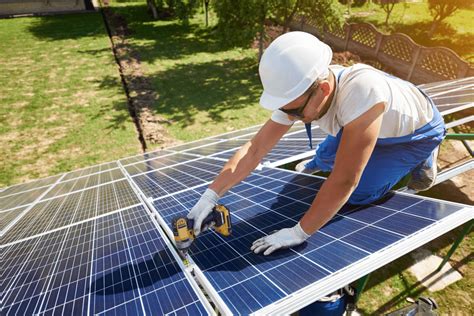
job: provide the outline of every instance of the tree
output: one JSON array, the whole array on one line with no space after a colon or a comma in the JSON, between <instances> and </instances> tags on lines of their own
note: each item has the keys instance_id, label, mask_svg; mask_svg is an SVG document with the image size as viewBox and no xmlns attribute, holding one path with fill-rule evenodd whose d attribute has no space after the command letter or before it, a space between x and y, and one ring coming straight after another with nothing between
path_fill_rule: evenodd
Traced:
<instances>
[{"instance_id":1,"label":"tree","mask_svg":"<svg viewBox=\"0 0 474 316\"><path fill-rule=\"evenodd\" d=\"M265 24L268 19L272 19L283 26L285 33L289 28L289 26L296 15L309 18L316 24L322 28L325 27L340 26L342 23L342 14L338 3L331 0L242 0L238 1L230 0L220 0L214 2L214 6L218 19L217 29L222 38L224 38L228 44L239 46L248 45L258 34L260 57L263 51L263 44L265 37Z\"/></svg>"},{"instance_id":2,"label":"tree","mask_svg":"<svg viewBox=\"0 0 474 316\"><path fill-rule=\"evenodd\" d=\"M175 8L177 17L185 24L189 24L189 19L195 14L199 6L199 0L172 0L175 4Z\"/></svg>"},{"instance_id":3,"label":"tree","mask_svg":"<svg viewBox=\"0 0 474 316\"><path fill-rule=\"evenodd\" d=\"M188 24L189 20L196 12L199 5L199 0L147 0L147 4L148 8L151 12L154 19L165 16L176 15L183 23ZM164 7L166 2L166 8Z\"/></svg>"},{"instance_id":4,"label":"tree","mask_svg":"<svg viewBox=\"0 0 474 316\"><path fill-rule=\"evenodd\" d=\"M259 5L260 0L241 0L237 1L231 0L219 0L213 2L214 10L218 18L217 29L218 36L229 46L241 46L248 45L254 38L258 31L259 12L261 8Z\"/></svg>"},{"instance_id":5,"label":"tree","mask_svg":"<svg viewBox=\"0 0 474 316\"><path fill-rule=\"evenodd\" d=\"M205 24L207 28L208 26L208 18L209 8L210 0L203 0L203 2L205 10Z\"/></svg>"},{"instance_id":6,"label":"tree","mask_svg":"<svg viewBox=\"0 0 474 316\"><path fill-rule=\"evenodd\" d=\"M443 20L455 13L459 8L466 8L474 6L474 0L428 0L428 7L433 18L433 22L430 29L428 36L432 37L436 30Z\"/></svg>"},{"instance_id":7,"label":"tree","mask_svg":"<svg viewBox=\"0 0 474 316\"><path fill-rule=\"evenodd\" d=\"M385 25L388 26L388 24L389 18L396 4L400 2L402 0L378 0L378 3L380 7L384 10L386 14Z\"/></svg>"}]
</instances>

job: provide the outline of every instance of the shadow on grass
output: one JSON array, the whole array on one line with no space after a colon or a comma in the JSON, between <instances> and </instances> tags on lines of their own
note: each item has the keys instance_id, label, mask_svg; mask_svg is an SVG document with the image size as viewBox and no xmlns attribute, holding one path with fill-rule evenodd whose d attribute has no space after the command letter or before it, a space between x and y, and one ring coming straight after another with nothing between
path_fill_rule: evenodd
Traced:
<instances>
[{"instance_id":1,"label":"shadow on grass","mask_svg":"<svg viewBox=\"0 0 474 316\"><path fill-rule=\"evenodd\" d=\"M28 29L35 37L44 40L56 40L77 39L85 37L105 36L107 34L103 22L102 18L99 13L93 13L72 14L58 15L35 17L31 25Z\"/></svg>"},{"instance_id":2,"label":"shadow on grass","mask_svg":"<svg viewBox=\"0 0 474 316\"><path fill-rule=\"evenodd\" d=\"M214 122L222 122L225 118L222 113L227 110L237 110L246 106L258 99L260 92L255 61L252 57L239 60L230 60L190 65L180 65L170 70L151 76L144 76L145 80L149 80L158 93L157 99L154 105L147 105L157 114L164 115L175 124L179 124L183 128L194 123L199 112L205 112ZM113 78L105 78L100 84L102 88L109 89L117 86L117 82Z\"/></svg>"},{"instance_id":3,"label":"shadow on grass","mask_svg":"<svg viewBox=\"0 0 474 316\"><path fill-rule=\"evenodd\" d=\"M159 23L151 19L144 4L130 4L125 7L113 7L111 11L124 17L126 21L131 33L128 37L141 44L131 45L132 49L139 51L141 60L151 62L162 59L177 59L198 53L214 53L230 49L222 41L218 41L214 28L206 28L200 24L194 24L184 25L177 20L162 21Z\"/></svg>"},{"instance_id":4,"label":"shadow on grass","mask_svg":"<svg viewBox=\"0 0 474 316\"><path fill-rule=\"evenodd\" d=\"M90 119L97 120L105 120L109 123L106 127L107 131L108 130L107 134L109 134L114 130L120 129L125 131L128 123L132 122L126 98L124 98L119 100L107 103L108 104L101 105L99 111ZM115 89L114 95L125 94L119 79L109 76L104 76L102 80L98 82L101 89L106 89L111 91Z\"/></svg>"},{"instance_id":5,"label":"shadow on grass","mask_svg":"<svg viewBox=\"0 0 474 316\"><path fill-rule=\"evenodd\" d=\"M257 72L255 61L252 57L240 60L229 60L221 62L211 62L200 64L179 66L167 71L152 79L160 94L155 110L159 113L165 114L183 127L194 122L194 115L199 111L206 111L211 119L217 122L223 121L222 112L229 109L236 110L247 106L258 98L259 92L256 74Z\"/></svg>"}]
</instances>

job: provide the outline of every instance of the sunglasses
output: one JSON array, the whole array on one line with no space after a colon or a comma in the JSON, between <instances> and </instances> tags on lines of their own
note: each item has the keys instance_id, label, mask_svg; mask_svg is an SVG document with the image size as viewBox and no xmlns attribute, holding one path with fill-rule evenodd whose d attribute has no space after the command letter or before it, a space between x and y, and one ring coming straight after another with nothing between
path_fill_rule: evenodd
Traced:
<instances>
[{"instance_id":1,"label":"sunglasses","mask_svg":"<svg viewBox=\"0 0 474 316\"><path fill-rule=\"evenodd\" d=\"M304 117L303 112L305 108L309 102L313 94L316 90L314 87L304 103L299 107L295 109L285 109L281 108L278 110L280 110L288 115L298 118L302 118Z\"/></svg>"}]
</instances>

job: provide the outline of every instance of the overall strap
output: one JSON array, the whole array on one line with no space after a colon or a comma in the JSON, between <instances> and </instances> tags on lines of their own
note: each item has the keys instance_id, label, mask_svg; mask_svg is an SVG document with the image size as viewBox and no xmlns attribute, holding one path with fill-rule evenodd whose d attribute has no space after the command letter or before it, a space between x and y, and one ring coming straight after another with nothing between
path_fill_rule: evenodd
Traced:
<instances>
[{"instance_id":1,"label":"overall strap","mask_svg":"<svg viewBox=\"0 0 474 316\"><path fill-rule=\"evenodd\" d=\"M312 141L312 137L311 122L310 123L306 123L305 125L307 136L309 140L309 148L312 149L313 149ZM342 74L346 69L345 67L343 70L338 73L336 80L338 85Z\"/></svg>"}]
</instances>

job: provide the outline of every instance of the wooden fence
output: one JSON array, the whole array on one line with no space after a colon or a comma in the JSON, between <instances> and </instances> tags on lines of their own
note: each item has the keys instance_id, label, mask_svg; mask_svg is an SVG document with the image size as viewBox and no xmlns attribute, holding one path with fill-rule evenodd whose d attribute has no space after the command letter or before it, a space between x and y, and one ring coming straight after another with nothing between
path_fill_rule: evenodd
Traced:
<instances>
[{"instance_id":1,"label":"wooden fence","mask_svg":"<svg viewBox=\"0 0 474 316\"><path fill-rule=\"evenodd\" d=\"M370 60L370 64L416 84L474 76L474 68L461 58L452 50L442 47L425 47L417 44L407 35L400 33L386 35L378 31L373 25L368 23L346 24L343 29L335 31L321 31L310 21L303 18L297 18L290 26L292 30L299 30L311 33L315 35L332 47L334 51L349 51L358 55L362 58Z\"/></svg>"}]
</instances>

